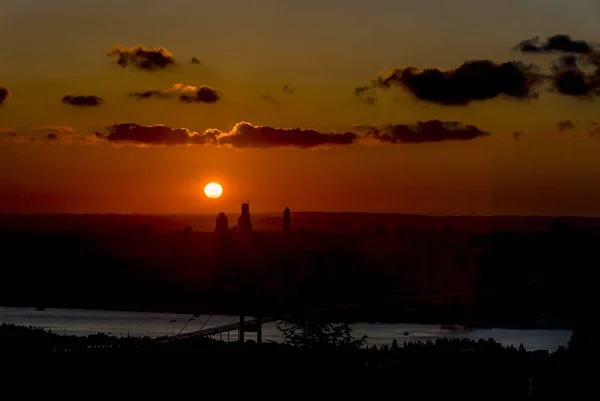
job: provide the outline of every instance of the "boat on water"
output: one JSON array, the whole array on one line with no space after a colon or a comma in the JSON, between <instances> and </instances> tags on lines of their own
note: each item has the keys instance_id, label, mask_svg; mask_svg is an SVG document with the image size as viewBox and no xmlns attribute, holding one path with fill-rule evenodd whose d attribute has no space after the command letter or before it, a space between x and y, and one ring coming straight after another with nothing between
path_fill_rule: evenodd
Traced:
<instances>
[{"instance_id":1,"label":"boat on water","mask_svg":"<svg viewBox=\"0 0 600 401\"><path fill-rule=\"evenodd\" d=\"M45 311L45 308L40 306L38 306L37 308L36 306L36 311Z\"/></svg>"}]
</instances>

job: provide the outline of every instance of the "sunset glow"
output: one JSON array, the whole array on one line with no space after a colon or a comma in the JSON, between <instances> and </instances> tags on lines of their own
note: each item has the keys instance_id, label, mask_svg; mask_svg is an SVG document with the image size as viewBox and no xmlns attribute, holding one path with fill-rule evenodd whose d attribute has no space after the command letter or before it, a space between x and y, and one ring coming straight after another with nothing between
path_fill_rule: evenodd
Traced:
<instances>
[{"instance_id":1,"label":"sunset glow","mask_svg":"<svg viewBox=\"0 0 600 401\"><path fill-rule=\"evenodd\" d=\"M596 46L600 33L598 2L588 1L574 7L568 0L519 2L485 2L470 0L391 1L385 0L339 2L346 11L340 12L336 2L286 2L226 0L207 4L186 0L160 1L94 2L32 0L0 2L0 32L6 40L0 43L0 107L0 213L214 213L211 203L198 203L198 171L226 184L232 199L254 198L253 212L275 212L288 205L296 210L389 212L424 214L523 214L600 216L600 120L597 115L600 81L593 71L600 60ZM207 16L199 27L196 20L198 15ZM238 210L234 201L224 211ZM577 70L575 82L567 80Z\"/></svg>"}]
</instances>

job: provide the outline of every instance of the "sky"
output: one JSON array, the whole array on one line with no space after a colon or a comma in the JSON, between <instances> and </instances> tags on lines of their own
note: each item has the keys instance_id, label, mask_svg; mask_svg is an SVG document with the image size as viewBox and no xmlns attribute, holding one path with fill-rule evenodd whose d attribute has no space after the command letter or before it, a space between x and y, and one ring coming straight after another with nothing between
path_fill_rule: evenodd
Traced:
<instances>
[{"instance_id":1,"label":"sky","mask_svg":"<svg viewBox=\"0 0 600 401\"><path fill-rule=\"evenodd\" d=\"M295 1L101 0L7 0L0 2L0 174L0 213L211 213L239 211L240 200L251 199L253 212L300 211L351 211L432 214L511 214L600 216L600 131L599 127L600 57L600 4L595 0L512 0L496 1L464 0L315 0ZM202 189L211 180L223 184L224 196L216 200L205 198Z\"/></svg>"}]
</instances>

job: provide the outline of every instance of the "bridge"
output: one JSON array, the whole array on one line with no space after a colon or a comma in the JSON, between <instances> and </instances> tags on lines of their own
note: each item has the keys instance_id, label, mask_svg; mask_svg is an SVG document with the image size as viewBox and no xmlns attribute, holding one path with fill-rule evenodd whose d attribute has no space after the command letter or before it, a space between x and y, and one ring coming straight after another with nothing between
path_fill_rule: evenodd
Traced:
<instances>
[{"instance_id":1,"label":"bridge","mask_svg":"<svg viewBox=\"0 0 600 401\"><path fill-rule=\"evenodd\" d=\"M295 313L277 317L257 318L249 320L244 320L244 316L240 316L240 320L238 322L207 328L185 333L181 333L171 336L163 337L156 339L156 344L164 344L174 341L199 337L205 337L227 332L238 330L240 331L240 338L243 342L243 334L245 331L252 332L257 332L257 342L261 343L261 328L262 324L276 321L289 319L302 313ZM450 294L438 294L397 297L382 301L386 303L401 301L441 298L449 298L482 295L477 293L452 293ZM364 305L361 303L347 303L332 307L329 311L345 309Z\"/></svg>"},{"instance_id":2,"label":"bridge","mask_svg":"<svg viewBox=\"0 0 600 401\"><path fill-rule=\"evenodd\" d=\"M282 318L269 317L258 319L246 320L234 323L219 326L207 328L185 333L181 333L176 335L158 338L156 341L157 344L164 344L173 341L198 337L204 337L237 330L252 331L260 330L260 326L265 323L281 320Z\"/></svg>"}]
</instances>

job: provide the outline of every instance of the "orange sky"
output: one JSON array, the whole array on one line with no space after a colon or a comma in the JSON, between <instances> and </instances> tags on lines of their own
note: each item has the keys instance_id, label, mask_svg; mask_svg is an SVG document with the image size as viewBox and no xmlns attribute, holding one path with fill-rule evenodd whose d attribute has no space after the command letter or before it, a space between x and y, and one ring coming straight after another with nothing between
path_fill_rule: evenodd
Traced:
<instances>
[{"instance_id":1,"label":"orange sky","mask_svg":"<svg viewBox=\"0 0 600 401\"><path fill-rule=\"evenodd\" d=\"M447 69L458 68L467 60L518 61L538 64L546 74L563 52L522 53L514 48L519 42L537 36L543 40L560 33L593 45L600 34L600 8L595 1L580 1L576 8L567 0L517 2L445 1L306 1L301 3L274 1L248 2L229 0L209 5L190 0L154 1L76 1L8 0L0 5L0 87L9 90L0 107L0 212L212 213L238 211L240 199L253 199L253 212L281 211L287 205L293 210L360 211L441 214L535 214L600 216L600 138L595 137L598 103L595 95L585 99L547 90L552 84L541 84L539 98L520 100L504 94L458 106L420 98L406 84L368 90L378 99L375 106L354 95L354 89L394 70L407 67ZM391 125L407 127L433 120L460 122L459 135L467 124L488 135L431 142L432 132L421 132L391 144L372 135ZM115 45L165 47L172 54L174 65L138 68L132 58L124 68L106 53ZM147 138L156 131L140 131L145 142L120 140L125 131L111 130L110 125L127 123L171 127L160 145ZM220 200L206 200L201 189L209 181L219 181L226 191ZM80 106L61 101L65 95L94 96L102 100L98 106ZM195 97L202 84L216 91L217 100ZM135 99L131 92L160 91L162 98ZM556 125L563 120L583 122L561 132ZM172 89L177 82L196 88L186 93ZM187 129L194 143L176 144L175 137L187 139ZM211 143L206 139L210 129L219 130ZM305 146L310 139L324 142L323 146ZM345 132L356 136L349 143L339 135ZM296 91L281 90L286 83ZM196 56L201 64L189 63Z\"/></svg>"}]
</instances>

